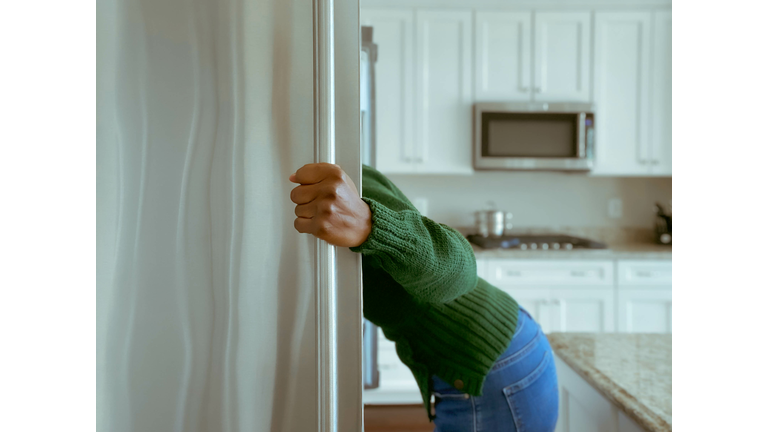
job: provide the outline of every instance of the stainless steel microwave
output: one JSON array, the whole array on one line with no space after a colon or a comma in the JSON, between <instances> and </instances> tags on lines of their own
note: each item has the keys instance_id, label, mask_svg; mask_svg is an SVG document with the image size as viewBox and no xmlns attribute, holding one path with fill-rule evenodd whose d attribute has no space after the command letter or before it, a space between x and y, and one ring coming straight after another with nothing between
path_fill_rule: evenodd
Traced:
<instances>
[{"instance_id":1,"label":"stainless steel microwave","mask_svg":"<svg viewBox=\"0 0 768 432\"><path fill-rule=\"evenodd\" d=\"M590 104L574 103L477 103L474 107L474 168L482 170L534 170L587 171L592 169L594 163L595 131L594 106Z\"/></svg>"}]
</instances>

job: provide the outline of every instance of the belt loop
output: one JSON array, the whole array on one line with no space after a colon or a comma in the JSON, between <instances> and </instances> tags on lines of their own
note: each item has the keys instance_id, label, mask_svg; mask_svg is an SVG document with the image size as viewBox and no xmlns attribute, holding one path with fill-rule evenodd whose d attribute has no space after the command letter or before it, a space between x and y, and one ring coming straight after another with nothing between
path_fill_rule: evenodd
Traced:
<instances>
[{"instance_id":1,"label":"belt loop","mask_svg":"<svg viewBox=\"0 0 768 432\"><path fill-rule=\"evenodd\" d=\"M434 388L432 375L430 373L428 376L428 391L429 395L428 406L428 417L431 423L436 417L436 411L433 415L433 409L431 401L433 397ZM438 397L435 397L435 405L436 407Z\"/></svg>"}]
</instances>

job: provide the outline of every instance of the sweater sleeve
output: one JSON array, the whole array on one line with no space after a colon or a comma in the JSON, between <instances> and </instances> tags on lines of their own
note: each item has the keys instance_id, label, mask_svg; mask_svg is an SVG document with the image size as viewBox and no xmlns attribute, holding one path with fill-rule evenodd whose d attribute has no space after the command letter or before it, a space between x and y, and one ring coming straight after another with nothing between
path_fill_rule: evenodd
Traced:
<instances>
[{"instance_id":1,"label":"sweater sleeve","mask_svg":"<svg viewBox=\"0 0 768 432\"><path fill-rule=\"evenodd\" d=\"M372 227L370 235L364 243L351 249L375 260L380 267L388 273L412 296L419 301L427 303L446 303L474 289L477 283L476 262L472 248L466 239L456 230L421 215L405 197L389 182L389 188L372 187L370 196L365 193L366 187L365 182L363 186L364 193L363 200L370 206L372 217Z\"/></svg>"}]
</instances>

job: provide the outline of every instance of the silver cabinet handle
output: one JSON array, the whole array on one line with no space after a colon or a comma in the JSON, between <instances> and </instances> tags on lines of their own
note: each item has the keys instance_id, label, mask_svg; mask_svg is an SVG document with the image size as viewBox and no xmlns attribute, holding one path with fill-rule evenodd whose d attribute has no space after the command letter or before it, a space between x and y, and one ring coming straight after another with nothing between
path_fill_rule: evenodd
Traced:
<instances>
[{"instance_id":1,"label":"silver cabinet handle","mask_svg":"<svg viewBox=\"0 0 768 432\"><path fill-rule=\"evenodd\" d=\"M552 304L556 305L560 305L560 300L558 299L554 299L556 300L552 300Z\"/></svg>"},{"instance_id":2,"label":"silver cabinet handle","mask_svg":"<svg viewBox=\"0 0 768 432\"><path fill-rule=\"evenodd\" d=\"M582 271L575 270L571 271L571 276L576 277L582 277L586 276L586 273L583 271Z\"/></svg>"},{"instance_id":3,"label":"silver cabinet handle","mask_svg":"<svg viewBox=\"0 0 768 432\"><path fill-rule=\"evenodd\" d=\"M536 93L541 93L542 89L541 91L541 87L536 87L535 90Z\"/></svg>"},{"instance_id":4,"label":"silver cabinet handle","mask_svg":"<svg viewBox=\"0 0 768 432\"><path fill-rule=\"evenodd\" d=\"M530 88L529 86L519 87L520 92L527 92L531 89Z\"/></svg>"}]
</instances>

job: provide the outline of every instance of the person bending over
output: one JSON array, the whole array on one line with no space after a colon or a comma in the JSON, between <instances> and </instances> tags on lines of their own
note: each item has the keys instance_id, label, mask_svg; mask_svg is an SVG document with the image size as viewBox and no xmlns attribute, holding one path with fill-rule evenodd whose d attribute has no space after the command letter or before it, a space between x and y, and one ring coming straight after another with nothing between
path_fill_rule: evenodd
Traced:
<instances>
[{"instance_id":1,"label":"person bending over","mask_svg":"<svg viewBox=\"0 0 768 432\"><path fill-rule=\"evenodd\" d=\"M540 327L511 296L477 276L475 255L468 241L456 230L423 216L389 179L371 167L362 165L362 198L345 172L338 165L318 163L302 166L288 180L300 184L291 191L290 198L295 204L295 229L362 254L363 276L363 311L365 318L380 327L387 338L395 343L398 356L410 369L419 387L429 419L434 420L436 432L465 431L551 432L555 428L558 410L558 386L552 350ZM429 408L432 394L435 398L434 412Z\"/></svg>"}]
</instances>

